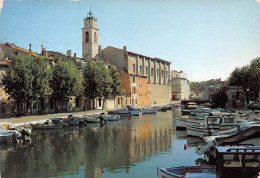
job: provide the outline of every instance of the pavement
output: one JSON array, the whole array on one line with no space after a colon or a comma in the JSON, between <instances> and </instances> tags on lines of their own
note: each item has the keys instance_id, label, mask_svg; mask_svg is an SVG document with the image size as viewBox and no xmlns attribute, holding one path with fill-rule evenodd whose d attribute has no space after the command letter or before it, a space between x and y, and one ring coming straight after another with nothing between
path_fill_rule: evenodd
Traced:
<instances>
[{"instance_id":1,"label":"pavement","mask_svg":"<svg viewBox=\"0 0 260 178\"><path fill-rule=\"evenodd\" d=\"M55 117L67 117L69 114L76 115L74 116L79 115L90 114L104 112L104 110L86 110L88 111L76 112L56 113L51 114L37 115L26 116L18 117L6 118L0 119L0 125L6 125L10 124L15 127L25 127L31 124L30 123L34 124L37 123L44 123L47 119Z\"/></svg>"}]
</instances>

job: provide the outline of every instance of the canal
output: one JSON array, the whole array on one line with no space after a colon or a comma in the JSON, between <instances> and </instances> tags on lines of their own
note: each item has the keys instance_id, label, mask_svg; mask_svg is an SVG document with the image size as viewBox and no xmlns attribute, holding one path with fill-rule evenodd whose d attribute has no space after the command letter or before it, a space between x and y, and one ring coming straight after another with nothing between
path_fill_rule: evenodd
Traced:
<instances>
[{"instance_id":1,"label":"canal","mask_svg":"<svg viewBox=\"0 0 260 178\"><path fill-rule=\"evenodd\" d=\"M122 118L116 122L109 122L103 126L96 124L89 124L81 128L71 127L56 131L32 131L32 143L16 144L1 144L1 173L0 177L63 177L114 178L153 177L157 177L157 168L175 166L196 165L195 160L202 157L194 153L198 140L192 138L186 139L186 131L175 131L176 116L180 116L180 110L175 111L159 112L153 115L143 115L142 117ZM184 144L187 144L188 148L184 150Z\"/></svg>"}]
</instances>

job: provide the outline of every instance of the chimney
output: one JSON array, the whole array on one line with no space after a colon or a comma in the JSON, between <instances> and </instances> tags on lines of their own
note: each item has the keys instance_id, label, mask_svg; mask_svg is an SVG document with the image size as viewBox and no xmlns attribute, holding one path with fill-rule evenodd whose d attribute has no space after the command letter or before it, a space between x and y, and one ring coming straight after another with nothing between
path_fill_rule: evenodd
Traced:
<instances>
[{"instance_id":1,"label":"chimney","mask_svg":"<svg viewBox=\"0 0 260 178\"><path fill-rule=\"evenodd\" d=\"M29 45L29 55L31 52L31 42Z\"/></svg>"},{"instance_id":2,"label":"chimney","mask_svg":"<svg viewBox=\"0 0 260 178\"><path fill-rule=\"evenodd\" d=\"M68 50L67 52L67 56L70 57L71 57L72 51L73 50Z\"/></svg>"},{"instance_id":3,"label":"chimney","mask_svg":"<svg viewBox=\"0 0 260 178\"><path fill-rule=\"evenodd\" d=\"M0 47L0 60L2 60L4 56L4 53L2 49Z\"/></svg>"},{"instance_id":4,"label":"chimney","mask_svg":"<svg viewBox=\"0 0 260 178\"><path fill-rule=\"evenodd\" d=\"M44 48L42 48L42 56L47 57L48 57L47 52L48 51Z\"/></svg>"},{"instance_id":5,"label":"chimney","mask_svg":"<svg viewBox=\"0 0 260 178\"><path fill-rule=\"evenodd\" d=\"M126 51L126 46L123 46L123 50Z\"/></svg>"},{"instance_id":6,"label":"chimney","mask_svg":"<svg viewBox=\"0 0 260 178\"><path fill-rule=\"evenodd\" d=\"M74 57L77 57L76 54L77 53L74 53Z\"/></svg>"}]
</instances>

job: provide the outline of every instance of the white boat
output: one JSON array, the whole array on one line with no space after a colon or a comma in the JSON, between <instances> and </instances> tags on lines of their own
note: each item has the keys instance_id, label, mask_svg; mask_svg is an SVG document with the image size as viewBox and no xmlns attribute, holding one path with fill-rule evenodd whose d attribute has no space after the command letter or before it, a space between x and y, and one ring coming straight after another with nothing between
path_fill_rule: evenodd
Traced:
<instances>
[{"instance_id":1,"label":"white boat","mask_svg":"<svg viewBox=\"0 0 260 178\"><path fill-rule=\"evenodd\" d=\"M206 116L205 123L201 125L189 125L187 128L187 136L195 136L199 137L216 134L217 131L223 132L232 128L232 127L236 127L232 129L237 129L237 127L241 128L249 124L247 120L239 119L240 120L235 119L235 116L231 116Z\"/></svg>"},{"instance_id":2,"label":"white boat","mask_svg":"<svg viewBox=\"0 0 260 178\"><path fill-rule=\"evenodd\" d=\"M238 114L236 113L217 112L216 112L213 112L209 113L209 116L223 116L221 120L220 126L233 126L239 124L247 124L248 122L247 120L243 119L238 119ZM204 119L208 116L201 115L197 115L196 117L189 116L191 115L187 115L176 119L176 129L187 129L188 126L193 125L199 125L203 124L205 125L206 120Z\"/></svg>"},{"instance_id":3,"label":"white boat","mask_svg":"<svg viewBox=\"0 0 260 178\"><path fill-rule=\"evenodd\" d=\"M95 114L91 114L83 115L81 116L86 118L86 122L89 123L104 123L107 121L102 117L101 117L99 113Z\"/></svg>"},{"instance_id":4,"label":"white boat","mask_svg":"<svg viewBox=\"0 0 260 178\"><path fill-rule=\"evenodd\" d=\"M157 110L153 108L149 107L145 107L141 108L141 109L144 115L145 114L156 114L157 112Z\"/></svg>"},{"instance_id":5,"label":"white boat","mask_svg":"<svg viewBox=\"0 0 260 178\"><path fill-rule=\"evenodd\" d=\"M162 168L158 169L157 167L157 177L160 178L182 178L186 177L207 178L216 178L216 166L179 166L181 167L176 167Z\"/></svg>"}]
</instances>

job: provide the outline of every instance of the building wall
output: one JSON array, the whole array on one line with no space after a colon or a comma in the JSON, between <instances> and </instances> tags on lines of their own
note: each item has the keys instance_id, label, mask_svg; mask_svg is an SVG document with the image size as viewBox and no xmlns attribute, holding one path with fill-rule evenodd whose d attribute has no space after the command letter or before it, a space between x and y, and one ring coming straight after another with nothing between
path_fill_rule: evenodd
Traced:
<instances>
[{"instance_id":1,"label":"building wall","mask_svg":"<svg viewBox=\"0 0 260 178\"><path fill-rule=\"evenodd\" d=\"M115 48L109 46L109 47L106 48L102 50L102 54L103 54L102 56L105 61L110 63L110 64L114 65L118 68L121 69L125 69L123 68L127 69L127 65L126 63L124 51L119 49ZM128 70L129 72L129 69Z\"/></svg>"},{"instance_id":2,"label":"building wall","mask_svg":"<svg viewBox=\"0 0 260 178\"><path fill-rule=\"evenodd\" d=\"M137 102L138 106L149 106L151 105L150 96L150 85L148 84L147 77L137 77L136 84L136 88Z\"/></svg>"},{"instance_id":3,"label":"building wall","mask_svg":"<svg viewBox=\"0 0 260 178\"><path fill-rule=\"evenodd\" d=\"M152 105L155 105L168 104L170 101L171 96L170 91L170 85L162 85L150 84L150 89L151 101Z\"/></svg>"}]
</instances>

